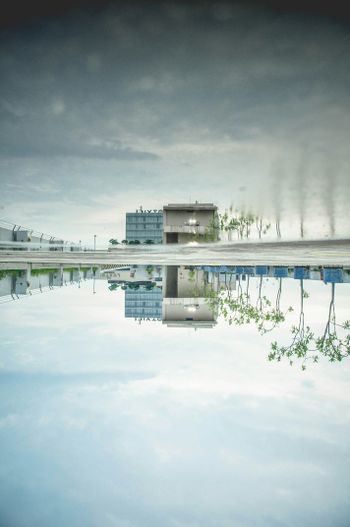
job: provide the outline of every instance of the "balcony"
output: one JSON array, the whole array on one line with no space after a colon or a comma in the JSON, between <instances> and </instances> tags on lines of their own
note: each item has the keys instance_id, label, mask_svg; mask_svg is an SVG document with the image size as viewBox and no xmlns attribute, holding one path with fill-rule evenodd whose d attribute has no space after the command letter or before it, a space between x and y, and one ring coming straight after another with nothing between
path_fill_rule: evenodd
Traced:
<instances>
[{"instance_id":1,"label":"balcony","mask_svg":"<svg viewBox=\"0 0 350 527\"><path fill-rule=\"evenodd\" d=\"M164 225L163 229L165 234L166 233L182 233L195 234L199 234L203 235L206 234L206 228L205 226L193 225Z\"/></svg>"}]
</instances>

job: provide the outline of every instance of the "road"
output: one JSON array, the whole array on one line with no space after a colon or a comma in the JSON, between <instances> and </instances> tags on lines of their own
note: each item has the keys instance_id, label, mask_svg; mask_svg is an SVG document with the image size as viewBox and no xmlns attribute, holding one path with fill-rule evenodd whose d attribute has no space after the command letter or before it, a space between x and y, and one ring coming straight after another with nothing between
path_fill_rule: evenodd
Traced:
<instances>
[{"instance_id":1,"label":"road","mask_svg":"<svg viewBox=\"0 0 350 527\"><path fill-rule=\"evenodd\" d=\"M19 264L25 262L36 264L94 265L115 264L142 264L177 265L181 264L194 265L297 265L350 266L350 239L337 240L315 240L264 242L251 242L185 245L124 246L119 246L111 251L68 252L44 251L0 251L0 264Z\"/></svg>"}]
</instances>

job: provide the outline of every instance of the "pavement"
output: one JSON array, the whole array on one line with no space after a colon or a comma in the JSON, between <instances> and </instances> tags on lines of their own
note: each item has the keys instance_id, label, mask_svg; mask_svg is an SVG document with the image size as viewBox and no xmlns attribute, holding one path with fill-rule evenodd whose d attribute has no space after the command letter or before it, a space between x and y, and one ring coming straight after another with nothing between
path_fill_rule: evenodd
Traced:
<instances>
[{"instance_id":1,"label":"pavement","mask_svg":"<svg viewBox=\"0 0 350 527\"><path fill-rule=\"evenodd\" d=\"M179 245L175 244L142 246L118 246L109 251L103 250L80 252L39 251L22 250L0 251L0 267L24 263L43 264L95 265L120 264L199 265L259 265L306 266L311 265L334 266L350 266L350 239L324 240L308 240L264 242L239 242L207 244L196 244Z\"/></svg>"}]
</instances>

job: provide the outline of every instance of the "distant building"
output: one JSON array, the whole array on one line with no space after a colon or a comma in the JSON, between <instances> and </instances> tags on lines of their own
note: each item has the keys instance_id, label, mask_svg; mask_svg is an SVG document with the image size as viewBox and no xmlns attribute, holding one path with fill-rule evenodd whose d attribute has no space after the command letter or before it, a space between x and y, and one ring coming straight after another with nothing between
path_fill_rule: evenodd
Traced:
<instances>
[{"instance_id":1,"label":"distant building","mask_svg":"<svg viewBox=\"0 0 350 527\"><path fill-rule=\"evenodd\" d=\"M140 209L135 212L126 213L126 232L125 239L129 242L139 241L141 243L162 243L163 239L163 210L146 210Z\"/></svg>"},{"instance_id":2,"label":"distant building","mask_svg":"<svg viewBox=\"0 0 350 527\"><path fill-rule=\"evenodd\" d=\"M190 241L216 241L218 238L218 231L217 227L218 219L217 207L211 203L200 203L196 202L187 204L168 204L163 207L163 242L167 244L172 243L186 243Z\"/></svg>"},{"instance_id":3,"label":"distant building","mask_svg":"<svg viewBox=\"0 0 350 527\"><path fill-rule=\"evenodd\" d=\"M72 242L68 242L61 239L56 239L55 237L47 235L35 231L19 225L12 224L3 220L0 220L0 249L4 249L37 250L41 249L53 251L81 251L82 249L81 245Z\"/></svg>"}]
</instances>

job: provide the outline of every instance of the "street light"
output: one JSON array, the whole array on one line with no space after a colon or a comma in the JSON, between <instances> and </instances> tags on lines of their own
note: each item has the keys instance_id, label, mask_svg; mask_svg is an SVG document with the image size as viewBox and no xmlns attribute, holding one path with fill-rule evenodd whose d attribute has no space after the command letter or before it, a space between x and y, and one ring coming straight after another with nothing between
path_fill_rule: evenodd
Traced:
<instances>
[{"instance_id":1,"label":"street light","mask_svg":"<svg viewBox=\"0 0 350 527\"><path fill-rule=\"evenodd\" d=\"M95 233L94 238L94 251L96 251L96 240L97 236Z\"/></svg>"}]
</instances>

